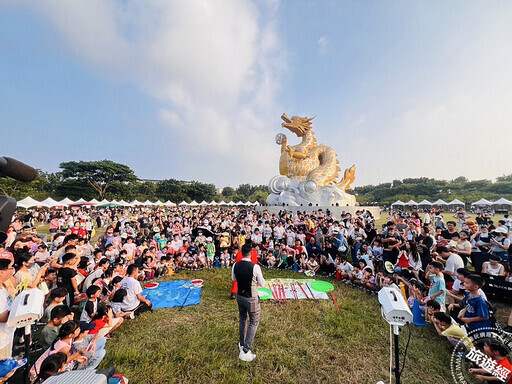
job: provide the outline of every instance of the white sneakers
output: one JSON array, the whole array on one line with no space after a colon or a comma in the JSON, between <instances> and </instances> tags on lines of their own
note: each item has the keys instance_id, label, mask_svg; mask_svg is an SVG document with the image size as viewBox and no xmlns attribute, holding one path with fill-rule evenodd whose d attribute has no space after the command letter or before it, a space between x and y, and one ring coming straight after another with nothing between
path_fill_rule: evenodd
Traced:
<instances>
[{"instance_id":1,"label":"white sneakers","mask_svg":"<svg viewBox=\"0 0 512 384\"><path fill-rule=\"evenodd\" d=\"M256 358L256 354L252 353L252 351L250 350L246 353L244 353L243 349L240 350L239 359L246 362L251 362Z\"/></svg>"},{"instance_id":2,"label":"white sneakers","mask_svg":"<svg viewBox=\"0 0 512 384\"><path fill-rule=\"evenodd\" d=\"M240 353L241 352L243 351L243 347L240 343L239 341L238 345Z\"/></svg>"}]
</instances>

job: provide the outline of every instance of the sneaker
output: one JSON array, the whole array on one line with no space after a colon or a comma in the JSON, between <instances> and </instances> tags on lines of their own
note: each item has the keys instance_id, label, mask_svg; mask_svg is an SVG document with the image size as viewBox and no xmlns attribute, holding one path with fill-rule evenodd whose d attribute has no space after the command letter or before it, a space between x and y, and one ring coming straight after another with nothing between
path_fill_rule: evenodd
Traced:
<instances>
[{"instance_id":1,"label":"sneaker","mask_svg":"<svg viewBox=\"0 0 512 384\"><path fill-rule=\"evenodd\" d=\"M238 346L240 353L244 352L243 351L243 347L240 343L239 341Z\"/></svg>"},{"instance_id":2,"label":"sneaker","mask_svg":"<svg viewBox=\"0 0 512 384\"><path fill-rule=\"evenodd\" d=\"M239 359L246 362L251 362L256 358L256 354L252 353L252 351L250 350L246 353L242 350L241 350L239 355Z\"/></svg>"},{"instance_id":3,"label":"sneaker","mask_svg":"<svg viewBox=\"0 0 512 384\"><path fill-rule=\"evenodd\" d=\"M304 271L305 270L301 269L300 268L299 273L303 273Z\"/></svg>"},{"instance_id":4,"label":"sneaker","mask_svg":"<svg viewBox=\"0 0 512 384\"><path fill-rule=\"evenodd\" d=\"M234 293L232 293L230 297L230 299L235 299L236 298L236 294Z\"/></svg>"}]
</instances>

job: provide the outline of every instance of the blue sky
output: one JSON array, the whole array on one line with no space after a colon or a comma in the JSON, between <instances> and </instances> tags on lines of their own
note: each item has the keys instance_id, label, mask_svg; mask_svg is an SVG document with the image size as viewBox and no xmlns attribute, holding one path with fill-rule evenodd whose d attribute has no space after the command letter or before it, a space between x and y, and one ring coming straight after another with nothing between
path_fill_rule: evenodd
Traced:
<instances>
[{"instance_id":1,"label":"blue sky","mask_svg":"<svg viewBox=\"0 0 512 384\"><path fill-rule=\"evenodd\" d=\"M5 145L2 153L48 171L57 171L60 161L109 159L129 165L139 177L154 179L174 178L215 183L219 187L244 183L264 184L278 172L279 147L273 141L280 129L280 114L318 116L313 125L318 141L327 143L338 152L341 169L357 164L356 185L372 184L408 177L432 177L448 179L463 175L472 179L491 178L512 173L510 150L512 135L512 50L510 46L512 3L507 1L231 1L110 1L89 0L68 2L40 1L0 1L0 128ZM291 144L299 141L287 132Z\"/></svg>"}]
</instances>

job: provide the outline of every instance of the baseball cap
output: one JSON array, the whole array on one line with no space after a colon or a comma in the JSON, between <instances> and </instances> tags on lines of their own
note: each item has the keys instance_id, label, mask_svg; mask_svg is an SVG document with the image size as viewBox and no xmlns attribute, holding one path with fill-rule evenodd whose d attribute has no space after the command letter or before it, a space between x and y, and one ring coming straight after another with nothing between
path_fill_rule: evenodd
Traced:
<instances>
[{"instance_id":1,"label":"baseball cap","mask_svg":"<svg viewBox=\"0 0 512 384\"><path fill-rule=\"evenodd\" d=\"M499 227L495 229L494 232L498 233L507 234L508 232L509 231L505 228L503 227Z\"/></svg>"}]
</instances>

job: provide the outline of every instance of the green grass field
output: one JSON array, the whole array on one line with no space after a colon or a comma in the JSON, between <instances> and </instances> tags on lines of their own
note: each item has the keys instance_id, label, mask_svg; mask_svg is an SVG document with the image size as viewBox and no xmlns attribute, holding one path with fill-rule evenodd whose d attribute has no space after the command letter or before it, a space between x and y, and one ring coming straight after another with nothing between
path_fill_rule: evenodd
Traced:
<instances>
[{"instance_id":1,"label":"green grass field","mask_svg":"<svg viewBox=\"0 0 512 384\"><path fill-rule=\"evenodd\" d=\"M215 269L175 274L172 279L184 280L200 278L205 280L200 304L180 311L176 308L160 309L125 322L106 346L107 354L100 368L114 366L134 384L187 383L364 383L374 384L379 380L389 382L389 327L381 317L378 299L350 286L331 280L335 286L335 293L341 312L336 311L332 301L322 300L318 304L310 300L290 301L284 304L277 304L270 301L262 302L262 320L255 340L254 351L258 356L253 363L245 363L238 360L238 312L236 302L229 299L230 271ZM449 366L451 348L448 342L438 336L433 327L412 327L412 336L403 377L403 383L452 383ZM287 271L263 270L265 278L301 276L296 273ZM505 323L511 307L499 304L498 319ZM402 354L408 337L408 329L404 327L400 339ZM387 221L384 214L378 222L379 226ZM96 239L102 232L101 228L96 234ZM41 227L40 232L44 233L46 227Z\"/></svg>"},{"instance_id":2,"label":"green grass field","mask_svg":"<svg viewBox=\"0 0 512 384\"><path fill-rule=\"evenodd\" d=\"M194 272L181 272L172 279L201 278L205 280L200 304L179 310L175 308L157 310L152 313L146 313L124 324L107 344L107 354L101 367L114 366L134 383L367 383L375 383L379 380L385 380L389 373L389 327L381 317L378 300L358 289L335 282L335 294L341 310L338 314L331 300L321 300L318 304L311 300L289 301L283 304L277 304L270 301L262 302L262 320L255 340L254 351L258 356L253 363L245 363L238 360L238 314L236 302L229 299L230 271L217 269ZM448 342L439 338L432 327L418 328L414 326L403 381L407 383L437 383L450 381L449 360L451 351ZM297 273L284 271L264 270L265 277L298 277ZM400 340L404 351L408 331L404 329Z\"/></svg>"}]
</instances>

